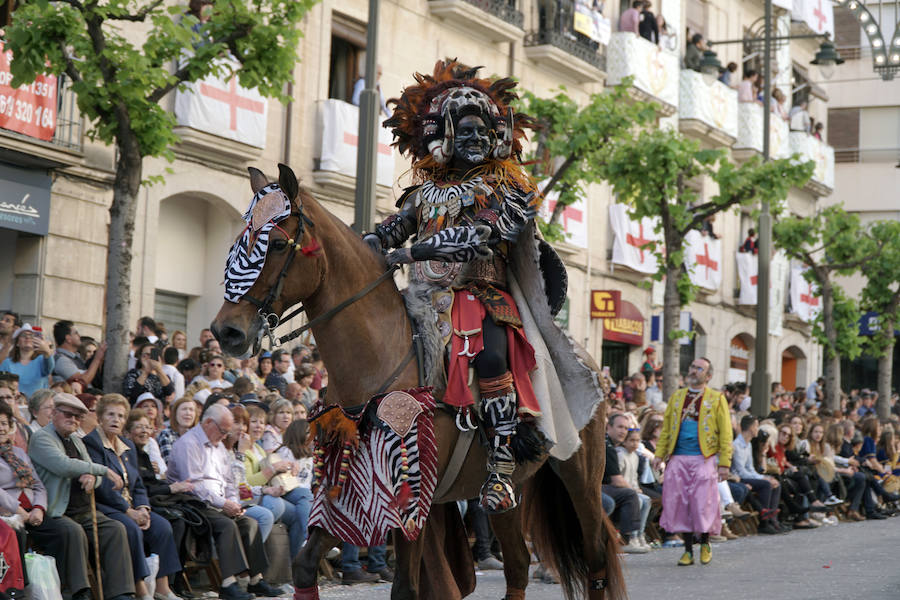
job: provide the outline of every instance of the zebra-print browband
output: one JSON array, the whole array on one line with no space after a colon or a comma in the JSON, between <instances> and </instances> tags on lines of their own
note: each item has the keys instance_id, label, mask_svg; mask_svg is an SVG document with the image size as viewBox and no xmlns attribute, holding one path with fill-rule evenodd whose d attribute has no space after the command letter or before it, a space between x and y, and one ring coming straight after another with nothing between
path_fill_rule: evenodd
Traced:
<instances>
[{"instance_id":1,"label":"zebra-print browband","mask_svg":"<svg viewBox=\"0 0 900 600\"><path fill-rule=\"evenodd\" d=\"M291 203L278 184L274 183L266 186L255 194L247 211L243 216L246 226L233 245L226 260L224 281L225 285L224 297L226 301L237 303L251 288L259 276L265 263L271 228L291 214Z\"/></svg>"}]
</instances>

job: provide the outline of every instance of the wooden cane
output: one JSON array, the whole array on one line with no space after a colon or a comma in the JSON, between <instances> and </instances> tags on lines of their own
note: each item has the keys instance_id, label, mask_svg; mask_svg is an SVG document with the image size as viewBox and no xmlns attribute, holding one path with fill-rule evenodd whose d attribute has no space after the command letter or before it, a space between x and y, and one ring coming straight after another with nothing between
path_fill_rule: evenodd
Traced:
<instances>
[{"instance_id":1,"label":"wooden cane","mask_svg":"<svg viewBox=\"0 0 900 600\"><path fill-rule=\"evenodd\" d=\"M97 585L97 600L103 600L103 590L100 559L99 538L96 505L94 489L92 487L89 491L94 544L95 574Z\"/></svg>"}]
</instances>

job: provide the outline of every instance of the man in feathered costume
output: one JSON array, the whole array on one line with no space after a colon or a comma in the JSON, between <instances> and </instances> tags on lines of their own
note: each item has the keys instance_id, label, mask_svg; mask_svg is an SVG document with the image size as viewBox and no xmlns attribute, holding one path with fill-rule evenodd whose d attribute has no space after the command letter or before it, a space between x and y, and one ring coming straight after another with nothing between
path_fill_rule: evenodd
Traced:
<instances>
[{"instance_id":1,"label":"man in feathered costume","mask_svg":"<svg viewBox=\"0 0 900 600\"><path fill-rule=\"evenodd\" d=\"M488 512L497 513L515 508L517 501L511 478L516 463L512 445L521 423L530 423L541 414L529 374L535 366L534 351L525 336L521 316L507 286L508 257L521 232L536 213L540 199L538 190L518 161L525 127L531 127L532 120L511 110L513 79L477 79L475 69L464 69L454 60L438 61L432 75L416 74L416 84L405 88L385 126L391 127L398 150L412 158L414 185L405 190L397 204L400 211L384 220L365 240L380 251L395 249L387 255L388 264L413 263L411 282L429 284L440 337L450 347L444 403L458 409L457 423L462 428L472 424L474 399L468 385L470 364L478 374L480 398L478 416L487 439L489 476L481 491L481 503ZM410 248L401 247L413 235L417 240Z\"/></svg>"}]
</instances>

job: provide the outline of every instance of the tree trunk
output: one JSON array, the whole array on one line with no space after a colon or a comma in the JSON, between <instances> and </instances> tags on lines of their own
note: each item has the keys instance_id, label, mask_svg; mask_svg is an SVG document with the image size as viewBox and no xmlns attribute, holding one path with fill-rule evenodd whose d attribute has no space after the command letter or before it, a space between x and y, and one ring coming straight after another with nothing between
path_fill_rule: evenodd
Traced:
<instances>
[{"instance_id":1,"label":"tree trunk","mask_svg":"<svg viewBox=\"0 0 900 600\"><path fill-rule=\"evenodd\" d=\"M121 392L121 384L127 369L130 345L129 332L131 317L131 280L133 255L132 251L138 195L142 178L142 158L136 137L132 134L120 135L117 144L117 158L113 200L110 210L110 220L107 264L106 319L105 339L108 345L104 366L103 390L107 392Z\"/></svg>"},{"instance_id":2,"label":"tree trunk","mask_svg":"<svg viewBox=\"0 0 900 600\"><path fill-rule=\"evenodd\" d=\"M670 338L670 333L679 329L681 305L677 286L681 267L668 265L667 270L664 295L663 330L663 393L664 399L668 400L677 388L677 378L679 374L680 356L680 344L678 340Z\"/></svg>"},{"instance_id":3,"label":"tree trunk","mask_svg":"<svg viewBox=\"0 0 900 600\"><path fill-rule=\"evenodd\" d=\"M892 386L892 373L893 359L895 344L895 338L894 334L895 322L893 318L885 316L880 324L881 333L889 336L889 343L883 350L883 352L878 359L878 371L877 382L878 398L876 407L878 416L883 421L889 419L890 415L890 401Z\"/></svg>"},{"instance_id":4,"label":"tree trunk","mask_svg":"<svg viewBox=\"0 0 900 600\"><path fill-rule=\"evenodd\" d=\"M837 410L840 406L841 383L840 378L840 357L837 351L837 333L834 321L834 304L832 284L826 273L821 284L823 305L822 320L824 333L828 343L825 348L824 365L825 391L825 405L832 410Z\"/></svg>"}]
</instances>

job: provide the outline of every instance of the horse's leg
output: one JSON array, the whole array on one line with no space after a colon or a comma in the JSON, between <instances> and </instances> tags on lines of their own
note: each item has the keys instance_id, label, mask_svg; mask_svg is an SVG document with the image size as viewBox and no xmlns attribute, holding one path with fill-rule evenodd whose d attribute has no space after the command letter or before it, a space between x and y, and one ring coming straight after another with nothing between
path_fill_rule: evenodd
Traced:
<instances>
[{"instance_id":1,"label":"horse's leg","mask_svg":"<svg viewBox=\"0 0 900 600\"><path fill-rule=\"evenodd\" d=\"M318 600L318 569L319 563L325 552L337 544L338 539L319 527L312 527L307 540L305 544L294 558L292 562L292 578L295 589L294 600Z\"/></svg>"},{"instance_id":2,"label":"horse's leg","mask_svg":"<svg viewBox=\"0 0 900 600\"><path fill-rule=\"evenodd\" d=\"M396 564L391 594L391 600L419 600L419 590L420 570L427 526L427 521L425 526L421 529L416 540L412 541L408 540L396 529L393 536Z\"/></svg>"},{"instance_id":3,"label":"horse's leg","mask_svg":"<svg viewBox=\"0 0 900 600\"><path fill-rule=\"evenodd\" d=\"M530 561L530 554L524 539L521 509L518 507L505 513L489 515L490 521L494 532L500 543L503 555L504 572L506 583L506 594L503 600L525 600L525 591L528 581Z\"/></svg>"},{"instance_id":4,"label":"horse's leg","mask_svg":"<svg viewBox=\"0 0 900 600\"><path fill-rule=\"evenodd\" d=\"M567 491L585 535L583 536L584 556L588 566L587 600L599 600L624 598L624 584L614 531L600 501L602 490L601 483L606 461L605 434L605 411L602 404L594 418L581 433L582 446L568 461L558 463L558 473Z\"/></svg>"}]
</instances>

